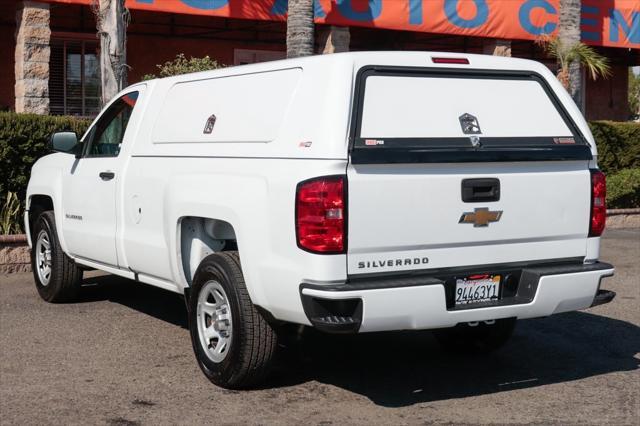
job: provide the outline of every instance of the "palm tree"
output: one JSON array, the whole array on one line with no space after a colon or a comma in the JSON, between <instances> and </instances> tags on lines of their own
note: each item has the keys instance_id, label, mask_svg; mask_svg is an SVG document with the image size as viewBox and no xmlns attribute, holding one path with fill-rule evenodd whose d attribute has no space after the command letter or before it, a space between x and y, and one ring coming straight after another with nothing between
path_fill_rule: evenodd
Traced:
<instances>
[{"instance_id":1,"label":"palm tree","mask_svg":"<svg viewBox=\"0 0 640 426\"><path fill-rule=\"evenodd\" d=\"M560 6L559 29L558 36L559 42L558 47L560 56L567 56L566 52L572 49L581 42L581 0L560 0ZM566 74L569 84L565 86L577 105L581 107L582 103L581 94L583 84L580 63L576 61L570 61L567 65L566 69L562 68L562 64L559 64Z\"/></svg>"},{"instance_id":2,"label":"palm tree","mask_svg":"<svg viewBox=\"0 0 640 426\"><path fill-rule=\"evenodd\" d=\"M287 36L286 40L287 48L287 58L293 58L303 56L308 56L314 54L314 15L313 0L289 0L288 4L287 31Z\"/></svg>"},{"instance_id":3,"label":"palm tree","mask_svg":"<svg viewBox=\"0 0 640 426\"><path fill-rule=\"evenodd\" d=\"M128 24L129 14L125 6L125 0L92 0L91 5L96 18L97 29L100 40L100 68L103 105L110 101L115 95L127 85L126 44L126 28Z\"/></svg>"},{"instance_id":4,"label":"palm tree","mask_svg":"<svg viewBox=\"0 0 640 426\"><path fill-rule=\"evenodd\" d=\"M584 110L582 95L584 82L582 76L582 66L586 67L594 80L599 76L606 77L611 73L607 58L599 54L592 48L581 42L581 0L560 0L559 30L557 39L543 39L543 43L548 54L557 59L559 67L558 77L580 109Z\"/></svg>"}]
</instances>

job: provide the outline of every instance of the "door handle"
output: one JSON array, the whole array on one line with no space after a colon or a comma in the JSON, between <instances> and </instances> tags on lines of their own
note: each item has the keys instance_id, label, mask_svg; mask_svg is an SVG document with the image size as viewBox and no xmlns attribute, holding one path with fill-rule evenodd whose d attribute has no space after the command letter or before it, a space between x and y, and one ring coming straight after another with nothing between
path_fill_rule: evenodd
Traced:
<instances>
[{"instance_id":1,"label":"door handle","mask_svg":"<svg viewBox=\"0 0 640 426\"><path fill-rule=\"evenodd\" d=\"M101 172L100 171L99 176L103 181L107 181L112 179L115 177L115 173L114 172L106 171L105 172Z\"/></svg>"}]
</instances>

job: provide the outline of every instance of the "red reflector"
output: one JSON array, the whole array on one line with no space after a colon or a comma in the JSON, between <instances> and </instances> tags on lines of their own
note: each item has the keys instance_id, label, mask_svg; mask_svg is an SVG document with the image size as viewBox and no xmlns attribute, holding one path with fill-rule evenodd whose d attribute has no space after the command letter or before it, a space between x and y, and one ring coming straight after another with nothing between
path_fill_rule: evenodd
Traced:
<instances>
[{"instance_id":1,"label":"red reflector","mask_svg":"<svg viewBox=\"0 0 640 426\"><path fill-rule=\"evenodd\" d=\"M296 195L296 229L298 247L315 253L334 254L345 252L345 219L346 213L344 176L330 176L309 180L298 184Z\"/></svg>"},{"instance_id":2,"label":"red reflector","mask_svg":"<svg viewBox=\"0 0 640 426\"><path fill-rule=\"evenodd\" d=\"M438 64L469 64L469 60L466 58L459 58L437 57L432 57L432 62Z\"/></svg>"},{"instance_id":3,"label":"red reflector","mask_svg":"<svg viewBox=\"0 0 640 426\"><path fill-rule=\"evenodd\" d=\"M589 237L595 237L599 236L604 232L606 221L606 176L599 170L591 170L591 211Z\"/></svg>"}]
</instances>

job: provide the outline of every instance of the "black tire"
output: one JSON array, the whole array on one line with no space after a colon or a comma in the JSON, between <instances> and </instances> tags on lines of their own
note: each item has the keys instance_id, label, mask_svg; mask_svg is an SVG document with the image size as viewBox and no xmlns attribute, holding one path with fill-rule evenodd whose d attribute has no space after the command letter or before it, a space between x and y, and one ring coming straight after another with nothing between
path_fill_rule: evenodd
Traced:
<instances>
[{"instance_id":1,"label":"black tire","mask_svg":"<svg viewBox=\"0 0 640 426\"><path fill-rule=\"evenodd\" d=\"M270 371L277 346L277 333L251 302L244 280L238 253L234 251L227 251L207 256L200 264L195 274L188 301L189 326L193 349L199 366L208 379L216 385L230 389L250 388L264 380ZM231 314L231 340L223 360L216 362L208 356L200 340L198 321L206 321L204 312L200 317L198 311L198 302L202 289L212 281L219 283L226 294Z\"/></svg>"},{"instance_id":2,"label":"black tire","mask_svg":"<svg viewBox=\"0 0 640 426\"><path fill-rule=\"evenodd\" d=\"M74 261L65 254L61 248L57 235L54 213L53 211L43 211L35 221L32 236L31 263L34 278L39 295L47 302L57 303L73 301L77 296L82 280L82 270L76 265ZM50 248L50 272L48 282L41 279L38 269L37 258L37 251L40 247L38 243L41 233L46 234Z\"/></svg>"},{"instance_id":3,"label":"black tire","mask_svg":"<svg viewBox=\"0 0 640 426\"><path fill-rule=\"evenodd\" d=\"M434 330L435 337L444 349L450 352L463 354L468 353L476 354L487 353L497 350L507 343L513 333L516 323L516 318L509 318L497 320L492 324L488 324L481 322L475 326L471 326L467 324L460 324L455 327L446 329Z\"/></svg>"}]
</instances>

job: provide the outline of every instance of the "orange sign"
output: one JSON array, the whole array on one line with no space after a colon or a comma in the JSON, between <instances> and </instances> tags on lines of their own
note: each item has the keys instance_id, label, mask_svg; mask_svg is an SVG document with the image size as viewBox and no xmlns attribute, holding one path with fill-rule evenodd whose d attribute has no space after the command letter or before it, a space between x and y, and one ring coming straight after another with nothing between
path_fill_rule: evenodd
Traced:
<instances>
[{"instance_id":1,"label":"orange sign","mask_svg":"<svg viewBox=\"0 0 640 426\"><path fill-rule=\"evenodd\" d=\"M414 31L430 33L463 35L510 39L522 39L531 40L543 35L556 33L558 26L560 0L314 0L315 22L343 26L359 26ZM640 0L582 0L581 21L582 38L585 43L594 45L640 49ZM126 0L127 7L133 9L175 13L262 20L285 20L287 11L287 0ZM88 4L91 0L49 0L50 2Z\"/></svg>"}]
</instances>

